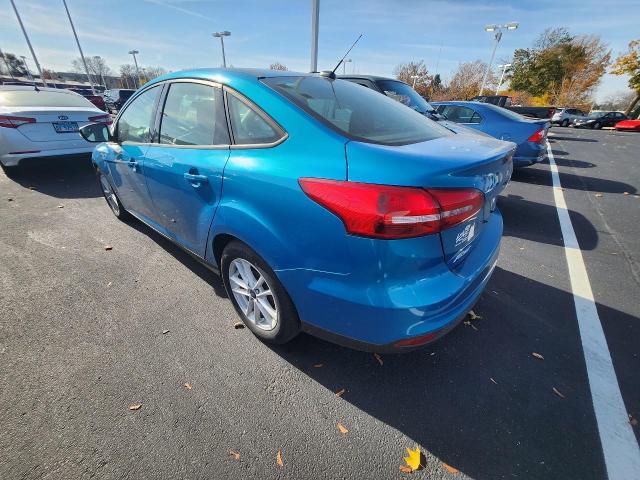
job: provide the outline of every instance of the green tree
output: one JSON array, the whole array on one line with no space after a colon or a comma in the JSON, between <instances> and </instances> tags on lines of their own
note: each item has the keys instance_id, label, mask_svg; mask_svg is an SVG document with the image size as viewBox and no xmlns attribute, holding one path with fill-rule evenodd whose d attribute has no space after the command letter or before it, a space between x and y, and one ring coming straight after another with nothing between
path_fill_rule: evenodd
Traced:
<instances>
[{"instance_id":1,"label":"green tree","mask_svg":"<svg viewBox=\"0 0 640 480\"><path fill-rule=\"evenodd\" d=\"M618 57L612 65L611 73L617 75L629 75L628 85L636 94L634 99L629 104L625 113L629 116L640 103L640 39L629 42L629 48L628 52Z\"/></svg>"}]
</instances>

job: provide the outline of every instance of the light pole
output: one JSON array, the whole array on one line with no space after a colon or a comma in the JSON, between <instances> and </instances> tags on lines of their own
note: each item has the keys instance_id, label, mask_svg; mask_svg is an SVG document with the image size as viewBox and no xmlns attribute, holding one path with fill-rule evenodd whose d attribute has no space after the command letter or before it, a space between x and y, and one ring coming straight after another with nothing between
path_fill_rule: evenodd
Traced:
<instances>
[{"instance_id":1,"label":"light pole","mask_svg":"<svg viewBox=\"0 0 640 480\"><path fill-rule=\"evenodd\" d=\"M78 47L79 51L89 83L90 83L93 95L96 95L96 90L95 92L94 84L90 75L84 55L73 23L66 1L67 0L62 0L67 14L76 43Z\"/></svg>"},{"instance_id":2,"label":"light pole","mask_svg":"<svg viewBox=\"0 0 640 480\"><path fill-rule=\"evenodd\" d=\"M346 63L352 63L352 59L344 59L343 62L343 75L347 74L346 73Z\"/></svg>"},{"instance_id":3,"label":"light pole","mask_svg":"<svg viewBox=\"0 0 640 480\"><path fill-rule=\"evenodd\" d=\"M419 75L412 75L409 77L413 79L412 87L415 91L415 87L417 79L422 77Z\"/></svg>"},{"instance_id":4,"label":"light pole","mask_svg":"<svg viewBox=\"0 0 640 480\"><path fill-rule=\"evenodd\" d=\"M47 84L43 77L42 70L36 56L28 36L23 24L21 18L13 0L10 0L17 19L22 31L31 53L41 78L42 82L46 88Z\"/></svg>"},{"instance_id":5,"label":"light pole","mask_svg":"<svg viewBox=\"0 0 640 480\"><path fill-rule=\"evenodd\" d=\"M312 0L311 23L311 72L317 72L318 48L318 41L319 19L319 4L320 0Z\"/></svg>"},{"instance_id":6,"label":"light pole","mask_svg":"<svg viewBox=\"0 0 640 480\"><path fill-rule=\"evenodd\" d=\"M135 50L130 50L132 51L127 52L133 56L136 72L138 83L137 87L139 88L140 86L140 77L139 68L137 63L136 54L139 54L139 51Z\"/></svg>"},{"instance_id":7,"label":"light pole","mask_svg":"<svg viewBox=\"0 0 640 480\"><path fill-rule=\"evenodd\" d=\"M487 77L492 65L497 47L502 37L502 29L513 30L517 29L519 25L518 22L511 22L503 25L493 24L485 26L485 31L490 32L495 32L494 36L495 40L494 46L492 52L490 61L484 74L479 94L480 96L483 93Z\"/></svg>"},{"instance_id":8,"label":"light pole","mask_svg":"<svg viewBox=\"0 0 640 480\"><path fill-rule=\"evenodd\" d=\"M224 45L224 37L226 36L230 36L231 33L228 31L221 31L219 32L214 32L212 35L213 37L220 38L221 44L222 54L223 64L223 68L226 68L226 59Z\"/></svg>"},{"instance_id":9,"label":"light pole","mask_svg":"<svg viewBox=\"0 0 640 480\"><path fill-rule=\"evenodd\" d=\"M502 71L500 79L498 86L496 90L496 94L497 96L502 85L506 71L507 68L513 65L509 63L508 64L500 65L498 65L498 68L502 68Z\"/></svg>"},{"instance_id":10,"label":"light pole","mask_svg":"<svg viewBox=\"0 0 640 480\"><path fill-rule=\"evenodd\" d=\"M30 70L27 63L26 62L26 57L24 56L20 56L20 57L25 68L26 69L28 78L32 81L34 81L34 78L30 71Z\"/></svg>"}]
</instances>

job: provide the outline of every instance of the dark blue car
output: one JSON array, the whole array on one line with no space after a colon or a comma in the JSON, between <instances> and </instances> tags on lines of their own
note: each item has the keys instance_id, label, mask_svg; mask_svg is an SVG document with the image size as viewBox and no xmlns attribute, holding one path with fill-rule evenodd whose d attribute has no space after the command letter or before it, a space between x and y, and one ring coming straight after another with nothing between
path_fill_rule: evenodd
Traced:
<instances>
[{"instance_id":1,"label":"dark blue car","mask_svg":"<svg viewBox=\"0 0 640 480\"><path fill-rule=\"evenodd\" d=\"M390 98L350 82L318 75L260 70L207 69L172 73L147 83L125 104L108 132L104 125L91 124L81 129L86 140L99 141L92 158L106 201L117 217L134 216L178 244L222 276L231 302L249 329L265 342L284 343L303 330L348 345L377 351L406 350L434 340L450 330L469 311L484 288L496 264L503 223L495 201L511 177L514 145L487 137L456 134Z\"/></svg>"},{"instance_id":2,"label":"dark blue car","mask_svg":"<svg viewBox=\"0 0 640 480\"><path fill-rule=\"evenodd\" d=\"M511 141L517 144L517 148L513 160L514 167L522 167L543 161L546 157L546 137L550 124L549 120L531 119L501 107L486 103L471 101L447 101L445 102L432 102L438 112L448 120L479 130L501 140Z\"/></svg>"}]
</instances>

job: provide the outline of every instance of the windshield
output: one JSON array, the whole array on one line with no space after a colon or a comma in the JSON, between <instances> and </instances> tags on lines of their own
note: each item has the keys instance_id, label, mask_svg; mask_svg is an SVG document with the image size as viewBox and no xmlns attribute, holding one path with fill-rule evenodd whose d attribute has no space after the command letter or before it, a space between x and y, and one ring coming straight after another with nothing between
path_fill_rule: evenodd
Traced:
<instances>
[{"instance_id":1,"label":"windshield","mask_svg":"<svg viewBox=\"0 0 640 480\"><path fill-rule=\"evenodd\" d=\"M608 112L593 112L588 115L588 118L599 118L605 115Z\"/></svg>"},{"instance_id":2,"label":"windshield","mask_svg":"<svg viewBox=\"0 0 640 480\"><path fill-rule=\"evenodd\" d=\"M426 141L449 135L452 133L419 113L411 110L383 95L354 83L344 80L332 80L321 77L271 77L262 81L326 125L353 139L387 145L402 145Z\"/></svg>"},{"instance_id":3,"label":"windshield","mask_svg":"<svg viewBox=\"0 0 640 480\"><path fill-rule=\"evenodd\" d=\"M80 95L72 93L49 91L42 90L38 91L34 90L18 90L0 91L0 106L9 107L13 107L17 106L24 107L85 107L96 108L90 102Z\"/></svg>"},{"instance_id":4,"label":"windshield","mask_svg":"<svg viewBox=\"0 0 640 480\"><path fill-rule=\"evenodd\" d=\"M403 82L391 80L380 80L376 82L379 87L384 93L384 94L405 105L408 106L421 113L435 113L434 107L432 106L411 87Z\"/></svg>"}]
</instances>

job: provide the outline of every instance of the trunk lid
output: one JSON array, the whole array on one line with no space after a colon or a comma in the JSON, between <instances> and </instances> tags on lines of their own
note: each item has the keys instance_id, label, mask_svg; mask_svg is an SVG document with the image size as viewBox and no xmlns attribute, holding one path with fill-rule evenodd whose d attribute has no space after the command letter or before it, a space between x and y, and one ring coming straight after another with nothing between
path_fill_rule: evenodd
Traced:
<instances>
[{"instance_id":1,"label":"trunk lid","mask_svg":"<svg viewBox=\"0 0 640 480\"><path fill-rule=\"evenodd\" d=\"M88 123L90 117L106 115L106 113L97 109L81 107L39 107L35 109L31 107L13 107L4 114L13 116L35 118L37 122L20 125L17 129L20 133L33 142L46 142L57 141L68 142L77 141L79 136L77 129Z\"/></svg>"},{"instance_id":2,"label":"trunk lid","mask_svg":"<svg viewBox=\"0 0 640 480\"><path fill-rule=\"evenodd\" d=\"M387 146L351 141L346 144L346 151L348 167L348 181L428 188L475 188L484 193L484 205L475 217L440 232L443 254L448 265L453 268L464 259L473 248L475 241L481 234L490 216L495 209L498 196L510 179L513 167L511 158L515 149L514 143L479 136L451 135L428 141L404 146Z\"/></svg>"}]
</instances>

